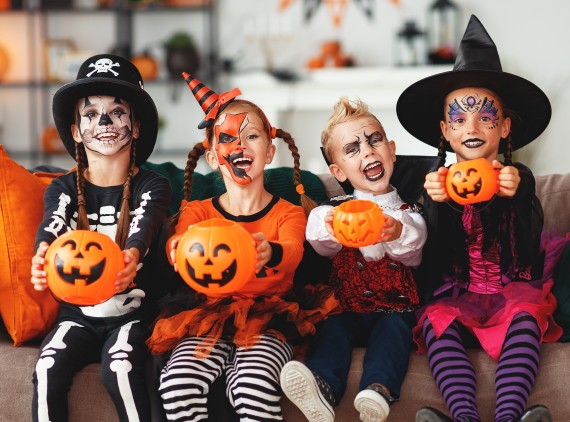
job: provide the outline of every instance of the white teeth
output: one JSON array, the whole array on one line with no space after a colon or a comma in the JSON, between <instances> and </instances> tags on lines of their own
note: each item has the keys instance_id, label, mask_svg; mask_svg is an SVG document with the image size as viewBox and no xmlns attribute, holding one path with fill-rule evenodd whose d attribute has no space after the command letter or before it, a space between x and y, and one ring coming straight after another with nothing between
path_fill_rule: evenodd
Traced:
<instances>
[{"instance_id":1,"label":"white teeth","mask_svg":"<svg viewBox=\"0 0 570 422\"><path fill-rule=\"evenodd\" d=\"M249 164L253 161L251 159L242 157L243 158L237 158L231 161L235 165L242 163Z\"/></svg>"},{"instance_id":2,"label":"white teeth","mask_svg":"<svg viewBox=\"0 0 570 422\"><path fill-rule=\"evenodd\" d=\"M368 165L364 168L364 172L365 171L375 168L374 167L380 166L382 164L378 162L374 162L376 163L373 163L369 165Z\"/></svg>"}]
</instances>

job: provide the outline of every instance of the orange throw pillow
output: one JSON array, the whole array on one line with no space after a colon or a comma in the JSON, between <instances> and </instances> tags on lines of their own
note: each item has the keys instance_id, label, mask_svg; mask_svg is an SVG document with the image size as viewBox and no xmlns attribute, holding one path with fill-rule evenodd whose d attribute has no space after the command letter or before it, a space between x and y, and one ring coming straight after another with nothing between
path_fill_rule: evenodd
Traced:
<instances>
[{"instance_id":1,"label":"orange throw pillow","mask_svg":"<svg viewBox=\"0 0 570 422\"><path fill-rule=\"evenodd\" d=\"M31 282L31 262L37 228L43 216L43 194L48 184L58 175L42 174L37 176L32 174L11 159L0 144L0 313L6 329L11 336L16 346L34 338L44 336L50 331L57 317L58 304L48 290L41 292L35 291Z\"/></svg>"}]
</instances>

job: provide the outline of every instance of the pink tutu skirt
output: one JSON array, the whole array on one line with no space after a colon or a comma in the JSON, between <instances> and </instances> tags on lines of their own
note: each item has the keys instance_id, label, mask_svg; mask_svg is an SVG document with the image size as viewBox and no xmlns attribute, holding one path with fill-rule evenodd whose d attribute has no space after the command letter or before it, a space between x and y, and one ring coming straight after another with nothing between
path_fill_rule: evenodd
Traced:
<instances>
[{"instance_id":1,"label":"pink tutu skirt","mask_svg":"<svg viewBox=\"0 0 570 422\"><path fill-rule=\"evenodd\" d=\"M512 282L506 285L500 293L492 294L482 294L467 292L455 298L442 298L422 308L418 320L418 325L413 329L414 339L418 346L418 354L427 351L422 332L423 321L428 318L434 329L438 339L451 323L456 320L470 331L479 341L482 347L493 359L498 360L507 331L514 316L522 312L527 312L537 320L541 333L541 342L555 342L562 335L562 329L554 320L552 315L557 305L556 299L550 291L554 281L550 279L537 288L525 282Z\"/></svg>"}]
</instances>

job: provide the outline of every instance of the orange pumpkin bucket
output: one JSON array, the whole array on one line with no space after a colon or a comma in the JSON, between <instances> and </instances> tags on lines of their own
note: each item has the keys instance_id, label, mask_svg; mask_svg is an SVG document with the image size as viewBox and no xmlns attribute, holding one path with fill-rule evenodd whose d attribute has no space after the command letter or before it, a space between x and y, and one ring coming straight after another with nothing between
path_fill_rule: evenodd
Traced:
<instances>
[{"instance_id":1,"label":"orange pumpkin bucket","mask_svg":"<svg viewBox=\"0 0 570 422\"><path fill-rule=\"evenodd\" d=\"M480 158L456 163L450 167L446 178L446 189L448 194L454 202L463 205L482 202L490 200L498 190L498 185L497 172L488 160L484 158Z\"/></svg>"},{"instance_id":2,"label":"orange pumpkin bucket","mask_svg":"<svg viewBox=\"0 0 570 422\"><path fill-rule=\"evenodd\" d=\"M117 278L117 273L124 268L124 261L122 252L117 244L107 235L89 230L73 230L58 237L49 247L46 253L44 268L46 272L47 283L53 295L60 300L82 306L92 306L106 301L116 293L114 283Z\"/></svg>"},{"instance_id":3,"label":"orange pumpkin bucket","mask_svg":"<svg viewBox=\"0 0 570 422\"><path fill-rule=\"evenodd\" d=\"M180 275L189 286L196 291L209 295L220 295L231 294L255 277L256 250L255 243L250 233L237 223L226 219L214 218L193 225L186 231L178 245L176 252L176 262Z\"/></svg>"},{"instance_id":4,"label":"orange pumpkin bucket","mask_svg":"<svg viewBox=\"0 0 570 422\"><path fill-rule=\"evenodd\" d=\"M372 201L366 200L351 200L341 204L335 208L333 218L333 229L336 237L341 244L350 247L361 247L371 245L377 243L381 236L384 223L382 208Z\"/></svg>"}]
</instances>

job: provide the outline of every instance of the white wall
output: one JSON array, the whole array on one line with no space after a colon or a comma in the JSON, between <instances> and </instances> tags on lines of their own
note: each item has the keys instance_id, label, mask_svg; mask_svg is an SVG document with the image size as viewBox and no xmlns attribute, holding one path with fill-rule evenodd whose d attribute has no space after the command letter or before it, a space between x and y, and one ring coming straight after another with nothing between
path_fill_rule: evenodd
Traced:
<instances>
[{"instance_id":1,"label":"white wall","mask_svg":"<svg viewBox=\"0 0 570 422\"><path fill-rule=\"evenodd\" d=\"M321 7L309 23L303 23L302 0L296 0L282 13L277 12L280 0L221 0L220 8L220 34L221 56L237 58L238 68L243 70L265 66L264 56L254 35L265 34L272 36L283 32L289 35L289 41L280 41L275 48L274 62L276 67L299 68L318 51L321 42L328 39L337 39L341 41L347 53L353 56L360 66L392 66L395 62L394 37L405 18L413 18L424 28L428 6L433 2L426 0L401 0L398 8L388 0L375 0L375 20L369 21L359 8L356 1L349 2L342 27L336 31L332 26L325 5ZM461 36L471 14L475 14L482 22L497 45L502 62L503 70L530 79L545 91L552 103L553 113L550 125L540 138L517 153L516 158L528 164L536 174L561 173L570 171L568 155L570 151L566 125L570 116L570 58L568 52L570 41L570 27L568 23L570 4L567 0L550 0L543 2L532 2L528 0L455 0L461 10ZM299 144L312 146L313 153L304 148L302 158L305 163L320 159L318 136L328 114L311 112L298 115L293 112L289 116L287 129L294 135ZM400 133L401 128L394 127L395 123L391 119L386 131Z\"/></svg>"},{"instance_id":2,"label":"white wall","mask_svg":"<svg viewBox=\"0 0 570 422\"><path fill-rule=\"evenodd\" d=\"M280 0L216 0L218 9L220 56L235 59L239 73L266 67L267 61L259 42L260 36L270 39L273 63L276 68L302 69L307 59L317 53L321 42L330 39L340 39L347 54L352 55L360 67L392 67L395 62L395 35L407 18L414 18L423 29L431 0L400 0L399 6L394 6L391 0L373 0L374 20L369 20L359 8L359 1L353 0L348 3L344 22L339 29L333 28L324 1L309 24L303 21L303 0L292 0L290 6L282 12L277 11ZM546 92L552 102L553 114L550 126L537 141L519 151L516 158L526 163L538 174L570 172L566 123L570 116L570 60L568 56L570 3L566 0L535 2L528 0L455 0L461 9L461 35L471 13L479 17L498 46L504 70L532 80ZM146 84L161 113L169 121L161 135L161 144L167 147L188 148L203 136L196 128L201 111L183 86L172 87ZM91 15L62 17L51 25L51 38L67 38L70 30L79 48L98 52L111 47L115 29L105 12ZM135 22L135 52L151 46L160 59L159 42L176 29L190 29L200 43L204 42L204 27L199 15L192 16L182 13L150 13ZM297 111L279 112L279 123L294 135L300 146L304 168L319 169L322 164L319 149L320 132L330 111ZM20 88L0 91L0 117L5 123L0 142L15 145L37 145L34 141L22 141L31 137L25 115L30 100ZM0 43L10 51L22 49L27 43L25 27L17 16L0 14ZM411 138L393 117L382 109L380 119L385 121L387 133L397 141L400 152L431 153L423 144ZM184 164L185 156L166 157L158 156L153 161L169 159L180 165ZM364 101L375 102L366 96L366 86L345 95L358 93ZM176 103L171 100L172 89L180 90L180 98ZM288 152L280 153L282 162L287 163ZM9 78L20 79L19 75L9 71ZM25 65L16 63L14 68L27 70ZM344 87L344 80L338 80L338 87ZM335 101L331 98L330 109Z\"/></svg>"}]
</instances>

